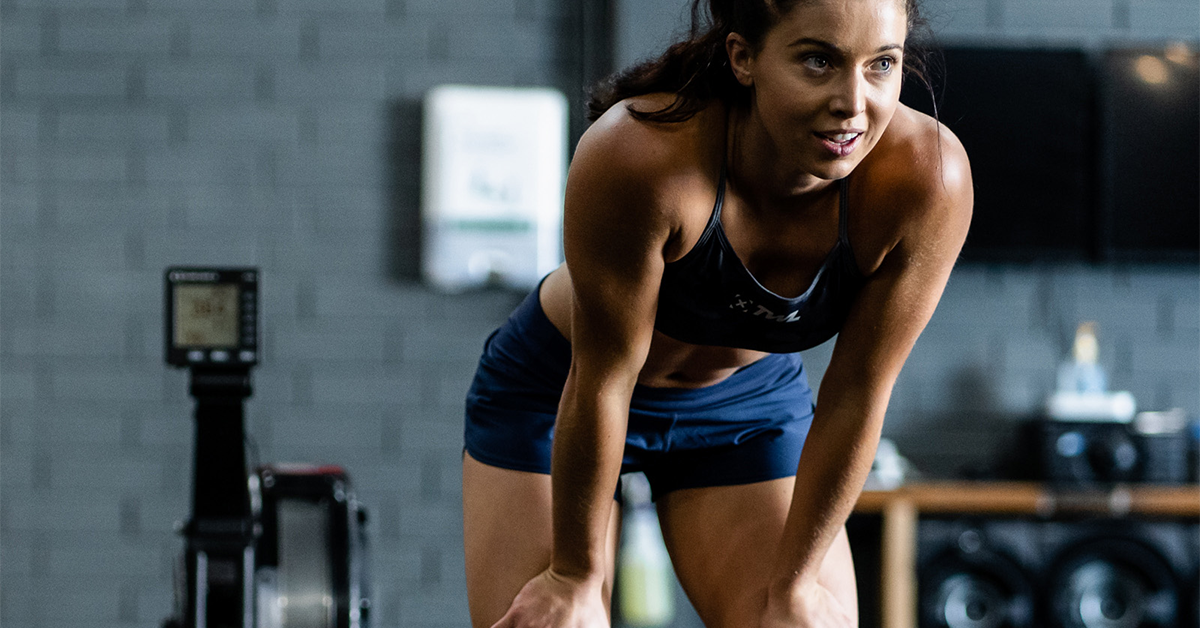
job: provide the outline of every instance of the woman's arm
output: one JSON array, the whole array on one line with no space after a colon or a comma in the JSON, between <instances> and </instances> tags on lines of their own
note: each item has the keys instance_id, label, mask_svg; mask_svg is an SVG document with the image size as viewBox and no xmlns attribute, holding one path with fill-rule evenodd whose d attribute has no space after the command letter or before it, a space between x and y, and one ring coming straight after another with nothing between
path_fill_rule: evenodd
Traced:
<instances>
[{"instance_id":1,"label":"woman's arm","mask_svg":"<svg viewBox=\"0 0 1200 628\"><path fill-rule=\"evenodd\" d=\"M557 573L601 579L605 570L604 541L623 452L631 394L650 347L663 265L663 250L671 230L661 211L657 211L652 172L646 170L645 156L628 155L629 137L601 137L576 151L573 177L568 184L564 222L564 250L573 288L571 316L572 363L559 406L552 461L553 519L554 540L551 567ZM636 123L626 122L606 132L637 131Z\"/></svg>"},{"instance_id":2,"label":"woman's arm","mask_svg":"<svg viewBox=\"0 0 1200 628\"><path fill-rule=\"evenodd\" d=\"M892 387L913 345L933 313L966 236L973 199L970 171L964 150L949 131L942 128L939 164L923 182L904 186L909 193L896 196L901 217L898 239L861 291L836 342L831 362L823 377L814 418L798 467L793 497L774 574L776 586L771 591L771 603L782 602L804 590L812 591L821 562L860 494L875 453Z\"/></svg>"},{"instance_id":3,"label":"woman's arm","mask_svg":"<svg viewBox=\"0 0 1200 628\"><path fill-rule=\"evenodd\" d=\"M576 150L567 184L564 220L564 248L571 285L571 365L557 415L551 465L553 536L550 568L526 585L498 626L607 626L608 619L600 597L609 559L606 553L607 532L624 448L630 398L651 344L664 251L673 230L668 198L658 181L665 163L661 139L646 124L634 121L617 106L588 129Z\"/></svg>"}]
</instances>

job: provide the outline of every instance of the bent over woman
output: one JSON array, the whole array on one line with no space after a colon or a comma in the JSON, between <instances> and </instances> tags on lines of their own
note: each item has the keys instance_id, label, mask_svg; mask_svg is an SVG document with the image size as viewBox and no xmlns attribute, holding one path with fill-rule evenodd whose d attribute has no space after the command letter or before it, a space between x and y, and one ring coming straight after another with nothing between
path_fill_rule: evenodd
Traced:
<instances>
[{"instance_id":1,"label":"bent over woman","mask_svg":"<svg viewBox=\"0 0 1200 628\"><path fill-rule=\"evenodd\" d=\"M464 529L469 607L475 628L574 627L607 626L619 514L614 497L621 472L643 471L650 482L677 577L707 627L840 627L856 625L855 582L844 524L865 481L897 374L936 305L968 229L973 198L967 157L954 136L934 120L898 103L909 31L917 19L915 0L710 0L704 26L657 58L617 75L595 91L590 105L594 121L577 148L567 181L564 223L565 264L551 273L488 341L468 395L463 466ZM798 352L836 337L816 406Z\"/></svg>"}]
</instances>

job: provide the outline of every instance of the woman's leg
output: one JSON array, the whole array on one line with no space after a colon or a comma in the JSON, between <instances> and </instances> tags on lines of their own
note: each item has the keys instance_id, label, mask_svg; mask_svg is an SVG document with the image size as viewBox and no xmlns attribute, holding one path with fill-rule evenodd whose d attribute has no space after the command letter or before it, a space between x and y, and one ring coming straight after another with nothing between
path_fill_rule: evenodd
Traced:
<instances>
[{"instance_id":1,"label":"woman's leg","mask_svg":"<svg viewBox=\"0 0 1200 628\"><path fill-rule=\"evenodd\" d=\"M487 465L463 454L463 502L465 561L470 614L474 628L489 628L503 616L522 587L532 578L549 566L551 550L551 487L549 475L509 470ZM610 600L619 517L619 509L615 504L609 530L607 578L605 584L605 601Z\"/></svg>"},{"instance_id":2,"label":"woman's leg","mask_svg":"<svg viewBox=\"0 0 1200 628\"><path fill-rule=\"evenodd\" d=\"M794 478L790 477L753 484L676 490L659 498L658 510L665 540L679 579L707 628L724 628L756 626L765 606L768 581L777 553L793 490ZM848 540L844 528L836 538L825 558L818 576L819 581L832 592L853 616L857 617L856 585Z\"/></svg>"}]
</instances>

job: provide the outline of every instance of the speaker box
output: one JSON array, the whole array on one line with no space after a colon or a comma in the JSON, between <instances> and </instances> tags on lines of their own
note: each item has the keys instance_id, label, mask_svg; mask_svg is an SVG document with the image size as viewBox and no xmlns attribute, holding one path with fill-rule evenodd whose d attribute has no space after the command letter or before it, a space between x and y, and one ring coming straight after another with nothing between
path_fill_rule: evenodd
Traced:
<instances>
[{"instance_id":1,"label":"speaker box","mask_svg":"<svg viewBox=\"0 0 1200 628\"><path fill-rule=\"evenodd\" d=\"M850 516L845 525L851 547L851 551L856 577L856 588L858 603L859 627L864 628L878 628L881 624L880 604L881 590L880 575L882 571L881 559L882 553L882 518L877 514L854 513Z\"/></svg>"},{"instance_id":2,"label":"speaker box","mask_svg":"<svg viewBox=\"0 0 1200 628\"><path fill-rule=\"evenodd\" d=\"M972 517L924 518L919 523L917 548L919 624L922 628L1190 628L1196 625L1194 583L1199 565L1200 525L1195 522L1112 519L1045 520L1025 519L991 520Z\"/></svg>"},{"instance_id":3,"label":"speaker box","mask_svg":"<svg viewBox=\"0 0 1200 628\"><path fill-rule=\"evenodd\" d=\"M1022 441L1026 444L1015 453L1011 466L1019 471L1015 475L1020 479L1047 481L1062 485L1081 485L1138 482L1145 483L1182 484L1189 480L1189 450L1187 433L1183 431L1171 433L1152 434L1139 432L1129 424L1105 422L1057 421L1037 419L1023 425ZM1036 452L1036 465L1028 465L1027 451Z\"/></svg>"},{"instance_id":4,"label":"speaker box","mask_svg":"<svg viewBox=\"0 0 1200 628\"><path fill-rule=\"evenodd\" d=\"M1198 569L1194 575L1189 588L1185 592L1188 598L1191 602L1191 622L1190 626L1200 627L1200 569Z\"/></svg>"},{"instance_id":5,"label":"speaker box","mask_svg":"<svg viewBox=\"0 0 1200 628\"><path fill-rule=\"evenodd\" d=\"M1126 538L1102 538L1080 543L1066 551L1051 570L1049 619L1072 628L1087 628L1104 626L1175 628L1186 615L1184 607L1185 598L1165 558L1140 541Z\"/></svg>"},{"instance_id":6,"label":"speaker box","mask_svg":"<svg viewBox=\"0 0 1200 628\"><path fill-rule=\"evenodd\" d=\"M1035 535L1028 523L1019 521L991 521L969 518L953 519L922 519L918 529L918 594L919 626L936 628L1031 628L1038 625L1035 617L1036 556Z\"/></svg>"}]
</instances>

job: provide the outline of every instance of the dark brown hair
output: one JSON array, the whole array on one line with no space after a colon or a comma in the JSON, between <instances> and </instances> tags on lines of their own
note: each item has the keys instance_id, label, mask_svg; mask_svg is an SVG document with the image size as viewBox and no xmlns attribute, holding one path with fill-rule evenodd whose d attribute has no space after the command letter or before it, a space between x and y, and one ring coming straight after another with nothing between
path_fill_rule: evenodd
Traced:
<instances>
[{"instance_id":1,"label":"dark brown hair","mask_svg":"<svg viewBox=\"0 0 1200 628\"><path fill-rule=\"evenodd\" d=\"M728 34L735 32L743 36L753 48L757 48L765 35L788 11L803 0L692 0L689 36L684 40L671 45L661 56L640 62L604 79L590 90L588 102L588 119L594 121L615 104L629 97L662 92L675 94L674 101L661 109L650 111L627 108L636 119L660 122L679 122L691 118L713 99L719 99L730 105L746 103L749 97L749 89L737 82L730 68L725 45ZM905 3L909 35L905 43L904 75L915 77L933 95L928 75L931 58L924 43L933 40L927 24L919 13L918 0L897 0Z\"/></svg>"}]
</instances>

